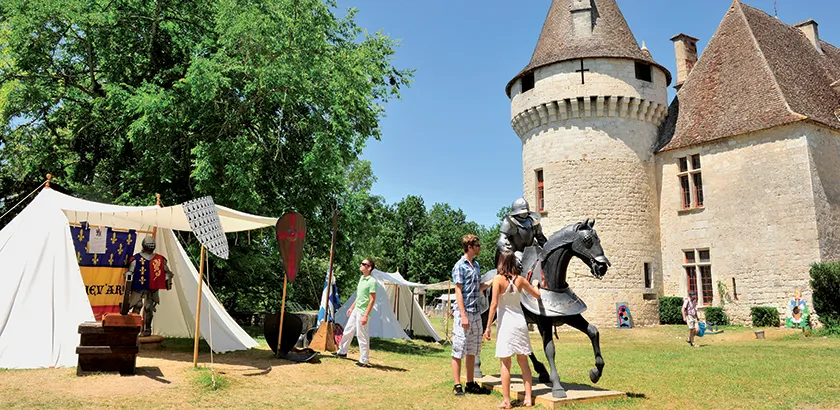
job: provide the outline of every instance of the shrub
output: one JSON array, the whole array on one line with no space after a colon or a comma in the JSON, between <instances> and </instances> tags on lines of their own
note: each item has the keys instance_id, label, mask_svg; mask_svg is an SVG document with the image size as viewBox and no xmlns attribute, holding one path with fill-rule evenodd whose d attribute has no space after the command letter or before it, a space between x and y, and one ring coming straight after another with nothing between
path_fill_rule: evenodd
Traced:
<instances>
[{"instance_id":1,"label":"shrub","mask_svg":"<svg viewBox=\"0 0 840 410\"><path fill-rule=\"evenodd\" d=\"M707 323L715 323L719 325L728 325L729 323L728 318L724 311L722 307L706 307L704 313L705 311L705 319Z\"/></svg>"},{"instance_id":2,"label":"shrub","mask_svg":"<svg viewBox=\"0 0 840 410\"><path fill-rule=\"evenodd\" d=\"M819 314L820 320L825 324L829 323L822 319L827 318L833 319L832 323L836 323L840 322L840 262L826 262L811 265L810 274L811 278L810 285L813 292L813 310Z\"/></svg>"},{"instance_id":3,"label":"shrub","mask_svg":"<svg viewBox=\"0 0 840 410\"><path fill-rule=\"evenodd\" d=\"M779 313L777 307L758 306L760 307L751 307L751 313L753 326L760 327L779 327Z\"/></svg>"},{"instance_id":4,"label":"shrub","mask_svg":"<svg viewBox=\"0 0 840 410\"><path fill-rule=\"evenodd\" d=\"M840 320L835 319L831 317L820 317L820 321L823 323L823 327L818 331L815 332L820 336L836 336L840 335Z\"/></svg>"},{"instance_id":5,"label":"shrub","mask_svg":"<svg viewBox=\"0 0 840 410\"><path fill-rule=\"evenodd\" d=\"M660 320L660 324L685 324L684 320L683 320L681 311L683 303L683 298L672 296L662 296L659 300Z\"/></svg>"}]
</instances>

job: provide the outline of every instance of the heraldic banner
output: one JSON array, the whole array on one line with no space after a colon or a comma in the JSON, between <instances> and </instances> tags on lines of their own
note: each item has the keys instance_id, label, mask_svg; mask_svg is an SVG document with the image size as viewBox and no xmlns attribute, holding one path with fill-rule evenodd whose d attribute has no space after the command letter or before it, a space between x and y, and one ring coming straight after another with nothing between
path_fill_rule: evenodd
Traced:
<instances>
[{"instance_id":1,"label":"heraldic banner","mask_svg":"<svg viewBox=\"0 0 840 410\"><path fill-rule=\"evenodd\" d=\"M71 227L76 256L90 304L97 321L101 321L104 313L119 313L119 305L123 299L125 279L124 274L134 252L138 234L133 230L126 232L114 231L108 227L94 228L89 227L87 222L82 222L81 227Z\"/></svg>"}]
</instances>

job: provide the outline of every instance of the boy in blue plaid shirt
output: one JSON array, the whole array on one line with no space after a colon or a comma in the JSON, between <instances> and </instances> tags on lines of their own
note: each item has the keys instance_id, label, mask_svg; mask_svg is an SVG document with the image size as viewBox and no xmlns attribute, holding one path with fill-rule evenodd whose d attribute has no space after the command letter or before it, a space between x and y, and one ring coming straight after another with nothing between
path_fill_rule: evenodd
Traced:
<instances>
[{"instance_id":1,"label":"boy in blue plaid shirt","mask_svg":"<svg viewBox=\"0 0 840 410\"><path fill-rule=\"evenodd\" d=\"M478 305L480 292L489 286L480 283L481 276L479 265L476 259L481 247L479 238L469 233L462 240L464 255L454 266L452 272L452 278L455 288L458 310L453 314L454 320L452 355L452 365L453 377L455 385L453 391L456 396L463 396L465 392L475 394L489 394L487 390L480 387L474 380L474 371L475 357L480 354L482 339L482 322ZM466 389L461 386L460 379L461 361L466 355L466 376L467 380Z\"/></svg>"}]
</instances>

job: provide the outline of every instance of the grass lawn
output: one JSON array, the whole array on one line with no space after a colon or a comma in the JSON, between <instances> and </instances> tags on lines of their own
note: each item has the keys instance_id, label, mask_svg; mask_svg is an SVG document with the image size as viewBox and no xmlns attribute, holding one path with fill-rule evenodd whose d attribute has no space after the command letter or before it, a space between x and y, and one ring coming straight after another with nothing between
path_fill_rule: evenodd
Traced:
<instances>
[{"instance_id":1,"label":"grass lawn","mask_svg":"<svg viewBox=\"0 0 840 410\"><path fill-rule=\"evenodd\" d=\"M324 356L317 364L293 364L273 357L261 337L259 349L213 356L218 390L209 389L209 370L192 368L192 341L168 339L159 351L142 352L137 362L138 376L98 375L76 378L74 369L0 370L0 408L182 408L334 408L339 409L464 408L493 408L501 401L501 395L451 397L450 347L421 341L372 340L372 369L356 368L353 361ZM725 333L698 338L700 348L691 348L685 341L685 326L661 326L649 328L601 330L602 349L606 364L604 375L596 387L628 392L630 399L579 406L584 408L657 409L718 408L840 408L840 338L807 337L786 329L767 329L765 340L756 340L751 328L725 327ZM594 362L588 338L578 332L559 332L557 361L562 381L589 385L588 372ZM498 374L499 362L494 357L495 344L486 342L481 355L485 374ZM204 344L199 364L208 368L210 356ZM539 358L545 360L536 333L531 340ZM358 358L358 348L351 348L350 359Z\"/></svg>"}]
</instances>

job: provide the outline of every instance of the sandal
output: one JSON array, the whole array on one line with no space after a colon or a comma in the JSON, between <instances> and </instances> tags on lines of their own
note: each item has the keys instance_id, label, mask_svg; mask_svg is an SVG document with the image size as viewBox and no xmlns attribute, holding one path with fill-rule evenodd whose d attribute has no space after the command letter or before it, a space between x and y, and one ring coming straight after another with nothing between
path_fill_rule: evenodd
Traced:
<instances>
[{"instance_id":1,"label":"sandal","mask_svg":"<svg viewBox=\"0 0 840 410\"><path fill-rule=\"evenodd\" d=\"M503 402L496 406L501 409L511 409L512 407L513 406L509 403L507 404Z\"/></svg>"}]
</instances>

